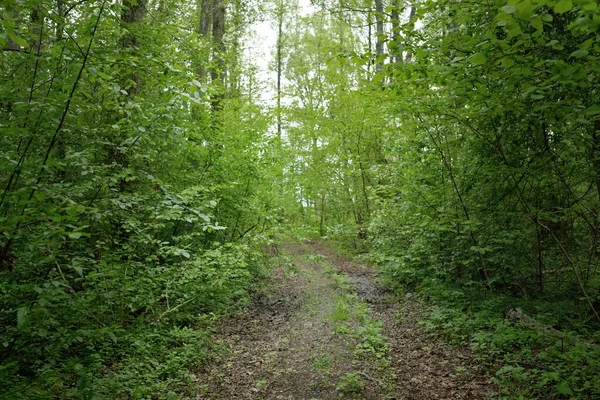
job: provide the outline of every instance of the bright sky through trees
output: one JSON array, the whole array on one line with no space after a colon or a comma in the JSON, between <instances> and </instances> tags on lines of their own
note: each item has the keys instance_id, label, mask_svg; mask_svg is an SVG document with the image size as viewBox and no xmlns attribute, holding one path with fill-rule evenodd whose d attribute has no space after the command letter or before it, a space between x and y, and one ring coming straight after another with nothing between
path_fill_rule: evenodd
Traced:
<instances>
[{"instance_id":1,"label":"bright sky through trees","mask_svg":"<svg viewBox=\"0 0 600 400\"><path fill-rule=\"evenodd\" d=\"M265 105L273 106L276 102L275 82L277 73L273 65L274 60L275 48L277 40L277 31L273 20L270 18L255 23L249 27L249 39L246 54L250 62L256 64L259 70L258 77L263 83L264 88L261 92L261 99ZM300 17L308 15L317 9L308 0L298 0ZM290 101L285 98L284 101Z\"/></svg>"}]
</instances>

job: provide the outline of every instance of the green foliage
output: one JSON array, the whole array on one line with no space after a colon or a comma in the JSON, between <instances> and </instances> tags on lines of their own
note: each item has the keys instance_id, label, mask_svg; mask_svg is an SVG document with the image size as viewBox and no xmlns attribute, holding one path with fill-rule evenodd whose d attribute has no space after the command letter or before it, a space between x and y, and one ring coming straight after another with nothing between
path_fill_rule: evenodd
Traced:
<instances>
[{"instance_id":1,"label":"green foliage","mask_svg":"<svg viewBox=\"0 0 600 400\"><path fill-rule=\"evenodd\" d=\"M195 10L182 2L42 2L10 2L2 7L0 39L0 133L0 398L175 398L190 390L191 374L217 346L210 340L212 327L217 317L249 304L249 293L269 271L260 247L268 243L266 233L275 213L268 200L264 157L270 150L262 135L270 121L240 83L238 93L224 100L219 114L211 107L218 85L199 75L197 64L213 62L206 39L188 33L195 30Z\"/></svg>"},{"instance_id":2,"label":"green foliage","mask_svg":"<svg viewBox=\"0 0 600 400\"><path fill-rule=\"evenodd\" d=\"M3 365L2 386L25 397L46 393L77 392L76 380L85 380L89 392L104 398L135 392L141 399L147 394L165 391L169 388L181 386L190 370L198 367L214 346L210 341L211 322L219 315L248 303L248 292L257 278L264 276L264 261L258 253L251 252L247 245L227 245L208 250L193 260L148 268L148 264L142 269L134 263L112 263L102 268L102 275L91 273L87 275L82 290L65 297L61 286L41 293L36 304L24 315L25 322L7 332L28 339L16 341L21 350L13 362ZM30 367L23 362L29 358L37 360ZM36 347L27 347L28 341L35 341ZM14 293L14 287L5 289Z\"/></svg>"},{"instance_id":3,"label":"green foliage","mask_svg":"<svg viewBox=\"0 0 600 400\"><path fill-rule=\"evenodd\" d=\"M341 377L336 385L336 389L339 393L341 398L358 395L364 388L365 384L359 373L355 372L349 372Z\"/></svg>"},{"instance_id":4,"label":"green foliage","mask_svg":"<svg viewBox=\"0 0 600 400\"><path fill-rule=\"evenodd\" d=\"M595 2L550 1L443 4L433 1L417 5L416 14L423 27L416 30L411 23L398 27L405 36L404 47L413 57L414 63L389 63L384 73L397 100L388 112L402 121L398 130L383 136L383 155L388 162L379 168L381 178L375 186L368 233L371 250L369 259L379 264L383 282L400 292L413 289L435 304L426 323L461 343L468 343L487 362L509 397L584 398L595 397L598 349L594 332L598 327L598 241L598 114L596 109L598 64L598 8ZM558 327L552 333L544 329L510 325L502 316L506 305L518 306L543 326ZM589 361L580 357L586 347Z\"/></svg>"},{"instance_id":5,"label":"green foliage","mask_svg":"<svg viewBox=\"0 0 600 400\"><path fill-rule=\"evenodd\" d=\"M209 353L212 320L248 302L248 292L268 273L258 248L269 244L267 234L275 224L297 238L333 237L380 265L383 281L398 291L415 290L435 303L428 324L470 344L488 362L509 396L582 397L596 395L598 300L600 293L599 209L600 181L599 35L600 9L594 0L558 0L443 3L429 0L408 7L410 16L388 21L394 31L372 34L373 15L360 1L351 10L329 2L310 15L280 15L287 25L280 44L286 98L273 114L257 103L255 67L242 61L244 25L258 16L251 5L235 1L227 6L226 32L197 35L201 10L185 2L61 2L43 0L3 4L0 22L0 320L0 395L28 397L150 397L156 392L172 398L189 384L189 372ZM558 325L561 336L508 324L501 316L505 305L519 305L543 325ZM358 336L362 351L381 356L387 350L378 325L365 318ZM334 318L342 322L351 317L341 305ZM274 120L284 123L282 135L271 134ZM350 283L341 275L332 276L344 291Z\"/></svg>"},{"instance_id":6,"label":"green foliage","mask_svg":"<svg viewBox=\"0 0 600 400\"><path fill-rule=\"evenodd\" d=\"M358 328L356 333L359 339L359 345L357 349L358 353L370 353L380 359L386 355L389 349L389 344L381 332L382 323L367 316L366 315Z\"/></svg>"},{"instance_id":7,"label":"green foliage","mask_svg":"<svg viewBox=\"0 0 600 400\"><path fill-rule=\"evenodd\" d=\"M551 327L560 319L565 326L568 317L572 318L564 304L553 305L543 302L531 304L524 302L535 321L535 325L503 318L503 304L512 300L507 297L476 301L462 292L452 293L452 287L441 290L437 284L437 294L427 290L423 291L436 300L424 325L430 331L444 336L457 343L470 343L471 348L477 355L494 373L494 380L503 390L503 394L511 398L522 397L551 398L569 395L579 398L593 398L598 395L597 387L599 382L597 372L600 362L598 345L582 334L568 329L556 330Z\"/></svg>"}]
</instances>

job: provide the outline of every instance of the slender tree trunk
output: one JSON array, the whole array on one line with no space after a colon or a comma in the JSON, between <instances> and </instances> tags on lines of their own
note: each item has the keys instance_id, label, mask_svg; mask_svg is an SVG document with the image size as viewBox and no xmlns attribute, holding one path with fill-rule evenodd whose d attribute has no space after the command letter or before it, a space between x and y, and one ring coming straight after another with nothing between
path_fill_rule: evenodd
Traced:
<instances>
[{"instance_id":1,"label":"slender tree trunk","mask_svg":"<svg viewBox=\"0 0 600 400\"><path fill-rule=\"evenodd\" d=\"M225 30L225 7L224 0L214 0L212 12L212 26L213 48L213 65L211 71L211 80L216 89L217 93L212 97L211 102L213 112L218 114L222 109L222 104L224 96L225 78L226 74L225 69L225 58L224 60L225 48L224 38ZM220 124L218 121L219 117L215 116L213 123L215 126Z\"/></svg>"},{"instance_id":2,"label":"slender tree trunk","mask_svg":"<svg viewBox=\"0 0 600 400\"><path fill-rule=\"evenodd\" d=\"M122 12L121 19L125 27L133 28L137 24L143 19L146 13L148 0L136 0L138 1L127 0L125 2L125 6ZM134 32L127 32L123 38L123 48L135 54L139 48L139 40L138 35ZM135 71L130 75L130 79L134 84L128 83L123 86L128 93L130 97L132 97L139 93L141 81L139 72Z\"/></svg>"},{"instance_id":3,"label":"slender tree trunk","mask_svg":"<svg viewBox=\"0 0 600 400\"><path fill-rule=\"evenodd\" d=\"M325 236L325 210L326 196L324 192L321 196L321 201L320 220L320 224L319 228L320 236L323 237Z\"/></svg>"},{"instance_id":4,"label":"slender tree trunk","mask_svg":"<svg viewBox=\"0 0 600 400\"><path fill-rule=\"evenodd\" d=\"M21 49L20 45L15 42L9 37L8 36L6 47L2 50L9 51L21 51ZM19 11L17 7L15 7L12 11L12 18L14 22L14 26L16 32L19 26Z\"/></svg>"},{"instance_id":5,"label":"slender tree trunk","mask_svg":"<svg viewBox=\"0 0 600 400\"><path fill-rule=\"evenodd\" d=\"M399 29L400 31L399 20L399 16L398 11L399 7L398 0L393 0L392 3L391 19L392 31L392 40L396 47L395 54L391 54L394 63L398 65L402 64L403 60L402 50L402 46L400 42Z\"/></svg>"},{"instance_id":6,"label":"slender tree trunk","mask_svg":"<svg viewBox=\"0 0 600 400\"><path fill-rule=\"evenodd\" d=\"M383 62L381 58L383 53L384 41L383 34L384 36L384 23L383 4L383 0L375 0L375 9L376 31L376 55L377 59L376 64L376 72L380 72L382 70Z\"/></svg>"},{"instance_id":7,"label":"slender tree trunk","mask_svg":"<svg viewBox=\"0 0 600 400\"><path fill-rule=\"evenodd\" d=\"M127 30L122 39L123 49L128 52L134 55L138 52L140 44L139 35L135 30L137 24L138 25L146 15L148 0L124 0L124 8L122 9L121 20L125 29ZM120 85L127 91L129 99L136 97L139 93L141 89L141 78L137 69L132 69L128 79ZM124 167L128 164L127 156L117 151L113 144L109 153L109 158ZM124 191L132 185L124 179L120 179L119 190ZM118 138L117 143L121 140Z\"/></svg>"},{"instance_id":8,"label":"slender tree trunk","mask_svg":"<svg viewBox=\"0 0 600 400\"><path fill-rule=\"evenodd\" d=\"M211 31L212 21L212 11L213 5L212 0L200 0L200 12L199 33L203 38L208 38Z\"/></svg>"},{"instance_id":9,"label":"slender tree trunk","mask_svg":"<svg viewBox=\"0 0 600 400\"><path fill-rule=\"evenodd\" d=\"M370 58L372 54L372 10L370 7L369 10L367 17L368 35L367 39L368 45L368 52ZM367 77L369 80L371 73L371 68L372 62L369 62L367 66Z\"/></svg>"},{"instance_id":10,"label":"slender tree trunk","mask_svg":"<svg viewBox=\"0 0 600 400\"><path fill-rule=\"evenodd\" d=\"M31 13L32 28L33 38L32 45L32 49L38 49L38 53L41 52L44 21L43 15L40 11L42 5L38 5Z\"/></svg>"},{"instance_id":11,"label":"slender tree trunk","mask_svg":"<svg viewBox=\"0 0 600 400\"><path fill-rule=\"evenodd\" d=\"M361 152L361 141L363 135L359 134L357 142L357 155L360 173L361 179L361 189L363 196L365 208L365 217L367 221L370 216L370 207L369 200L367 192L367 184L368 179L367 174L365 170Z\"/></svg>"},{"instance_id":12,"label":"slender tree trunk","mask_svg":"<svg viewBox=\"0 0 600 400\"><path fill-rule=\"evenodd\" d=\"M596 120L594 124L594 129L592 135L592 147L591 151L592 165L594 171L595 179L595 185L599 201L600 199L600 120Z\"/></svg>"},{"instance_id":13,"label":"slender tree trunk","mask_svg":"<svg viewBox=\"0 0 600 400\"><path fill-rule=\"evenodd\" d=\"M416 15L416 8L413 4L410 9L409 19L409 23L413 23ZM412 60L412 54L409 52L407 52L406 59L406 63L410 63Z\"/></svg>"},{"instance_id":14,"label":"slender tree trunk","mask_svg":"<svg viewBox=\"0 0 600 400\"><path fill-rule=\"evenodd\" d=\"M283 6L283 2L281 1L278 6L277 15L277 47L276 52L277 74L277 135L280 143L281 143L282 129L281 100L282 94L281 86L282 68L282 56L283 24L284 10Z\"/></svg>"},{"instance_id":15,"label":"slender tree trunk","mask_svg":"<svg viewBox=\"0 0 600 400\"><path fill-rule=\"evenodd\" d=\"M56 0L56 10L58 17L55 34L57 42L62 42L63 38L64 20L63 22L64 14L64 0ZM57 143L57 156L60 160L64 160L66 157L66 141L62 136ZM66 171L61 171L60 174L62 179L64 179Z\"/></svg>"},{"instance_id":16,"label":"slender tree trunk","mask_svg":"<svg viewBox=\"0 0 600 400\"><path fill-rule=\"evenodd\" d=\"M542 243L543 245L542 236L542 232L540 227L536 225L537 241L537 248L538 276L538 280L540 293L542 296L544 292L543 269L543 250Z\"/></svg>"},{"instance_id":17,"label":"slender tree trunk","mask_svg":"<svg viewBox=\"0 0 600 400\"><path fill-rule=\"evenodd\" d=\"M201 37L206 40L210 39L212 24L212 12L213 4L212 0L200 0L198 5L200 13L199 22L199 28L198 32ZM199 65L196 70L199 81L205 83L207 76L207 68L202 64L202 63L205 60L199 61Z\"/></svg>"}]
</instances>

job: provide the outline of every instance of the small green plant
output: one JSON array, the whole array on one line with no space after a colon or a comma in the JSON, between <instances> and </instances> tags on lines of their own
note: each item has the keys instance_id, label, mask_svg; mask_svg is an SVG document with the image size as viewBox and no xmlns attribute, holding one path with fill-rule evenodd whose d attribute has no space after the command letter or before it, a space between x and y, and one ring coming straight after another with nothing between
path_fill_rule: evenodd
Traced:
<instances>
[{"instance_id":1,"label":"small green plant","mask_svg":"<svg viewBox=\"0 0 600 400\"><path fill-rule=\"evenodd\" d=\"M346 275L342 273L333 273L332 276L335 286L341 289L342 290L347 291L351 290L352 285L347 275Z\"/></svg>"},{"instance_id":2,"label":"small green plant","mask_svg":"<svg viewBox=\"0 0 600 400\"><path fill-rule=\"evenodd\" d=\"M342 376L336 386L336 390L337 390L341 397L355 395L360 393L364 389L365 383L361 377L359 372L350 372Z\"/></svg>"},{"instance_id":3,"label":"small green plant","mask_svg":"<svg viewBox=\"0 0 600 400\"><path fill-rule=\"evenodd\" d=\"M331 317L334 322L347 321L350 319L350 311L349 306L346 302L342 300L338 300L335 305L332 317Z\"/></svg>"},{"instance_id":4,"label":"small green plant","mask_svg":"<svg viewBox=\"0 0 600 400\"><path fill-rule=\"evenodd\" d=\"M370 353L374 355L378 358L384 357L389 348L389 344L387 343L386 338L382 335L381 330L382 323L380 321L376 321L368 317L366 317L362 326L357 329L357 334L359 341L357 348L358 353Z\"/></svg>"},{"instance_id":5,"label":"small green plant","mask_svg":"<svg viewBox=\"0 0 600 400\"><path fill-rule=\"evenodd\" d=\"M325 353L320 353L322 354L318 354L311 356L311 360L314 368L319 371L329 371L332 365L332 360L330 355Z\"/></svg>"},{"instance_id":6,"label":"small green plant","mask_svg":"<svg viewBox=\"0 0 600 400\"><path fill-rule=\"evenodd\" d=\"M313 253L306 256L307 260L317 262L315 263L319 263L326 257L321 254L315 253Z\"/></svg>"},{"instance_id":7,"label":"small green plant","mask_svg":"<svg viewBox=\"0 0 600 400\"><path fill-rule=\"evenodd\" d=\"M267 385L267 381L263 380L260 380L256 382L255 386L258 390L259 389Z\"/></svg>"},{"instance_id":8,"label":"small green plant","mask_svg":"<svg viewBox=\"0 0 600 400\"><path fill-rule=\"evenodd\" d=\"M342 335L346 335L351 333L351 332L350 328L346 325L342 324L338 324L334 326L334 333Z\"/></svg>"}]
</instances>

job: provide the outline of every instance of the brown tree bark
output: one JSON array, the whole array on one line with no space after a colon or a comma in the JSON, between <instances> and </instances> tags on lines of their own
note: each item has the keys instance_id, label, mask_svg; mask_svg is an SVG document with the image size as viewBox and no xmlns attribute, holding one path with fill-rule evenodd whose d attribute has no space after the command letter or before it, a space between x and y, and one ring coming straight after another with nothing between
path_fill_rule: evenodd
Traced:
<instances>
[{"instance_id":1,"label":"brown tree bark","mask_svg":"<svg viewBox=\"0 0 600 400\"><path fill-rule=\"evenodd\" d=\"M210 40L211 35L212 31L212 18L213 0L199 0L199 28L198 32L200 36L206 40ZM201 82L205 82L207 77L207 68L201 63L205 60L201 60L199 65L197 69L198 80Z\"/></svg>"},{"instance_id":2,"label":"brown tree bark","mask_svg":"<svg viewBox=\"0 0 600 400\"><path fill-rule=\"evenodd\" d=\"M383 0L375 0L375 9L376 31L376 56L378 59L376 62L376 72L380 72L382 70L383 62L380 57L383 53L384 39L383 41L384 29Z\"/></svg>"},{"instance_id":3,"label":"brown tree bark","mask_svg":"<svg viewBox=\"0 0 600 400\"><path fill-rule=\"evenodd\" d=\"M147 9L148 0L139 0L135 1L131 0L125 0L121 16L121 19L125 28L128 29L133 28L135 24L137 24L142 21L146 13ZM134 53L139 49L139 39L137 35L129 31L124 35L122 40L124 49ZM141 80L138 72L134 71L130 76L130 78L133 83L127 82L123 87L129 94L129 96L135 96L140 90Z\"/></svg>"},{"instance_id":4,"label":"brown tree bark","mask_svg":"<svg viewBox=\"0 0 600 400\"><path fill-rule=\"evenodd\" d=\"M214 112L218 112L222 110L222 104L224 96L223 92L225 85L226 67L224 58L225 50L224 36L225 32L225 5L223 0L214 0L212 11L212 26L213 48L213 64L211 70L211 80L213 84L217 89L217 92L210 101Z\"/></svg>"},{"instance_id":5,"label":"brown tree bark","mask_svg":"<svg viewBox=\"0 0 600 400\"><path fill-rule=\"evenodd\" d=\"M409 19L409 23L415 22L414 21L416 14L416 8L413 4L410 9ZM412 54L409 52L407 52L406 59L406 63L410 63L412 60Z\"/></svg>"},{"instance_id":6,"label":"brown tree bark","mask_svg":"<svg viewBox=\"0 0 600 400\"><path fill-rule=\"evenodd\" d=\"M395 54L391 55L394 63L398 65L402 64L403 61L402 48L399 35L400 25L398 10L399 10L399 4L398 0L392 0L391 20L392 30L392 42L396 45Z\"/></svg>"}]
</instances>

